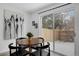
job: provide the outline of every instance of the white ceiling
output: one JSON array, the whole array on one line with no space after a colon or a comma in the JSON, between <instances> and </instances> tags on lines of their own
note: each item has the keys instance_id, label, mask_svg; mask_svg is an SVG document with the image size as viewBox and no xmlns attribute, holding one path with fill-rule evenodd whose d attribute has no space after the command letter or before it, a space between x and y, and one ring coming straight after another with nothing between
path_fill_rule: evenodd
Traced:
<instances>
[{"instance_id":1,"label":"white ceiling","mask_svg":"<svg viewBox=\"0 0 79 59\"><path fill-rule=\"evenodd\" d=\"M26 12L33 12L37 10L41 9L45 7L53 4L54 3L2 3L4 4L0 4L0 5L4 5L17 8Z\"/></svg>"}]
</instances>

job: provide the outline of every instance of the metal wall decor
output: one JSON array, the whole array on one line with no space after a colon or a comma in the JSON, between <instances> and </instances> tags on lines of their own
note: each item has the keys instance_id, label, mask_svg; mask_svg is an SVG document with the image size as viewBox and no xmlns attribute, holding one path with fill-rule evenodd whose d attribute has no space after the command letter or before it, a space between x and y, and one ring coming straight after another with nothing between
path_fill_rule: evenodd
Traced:
<instances>
[{"instance_id":1,"label":"metal wall decor","mask_svg":"<svg viewBox=\"0 0 79 59\"><path fill-rule=\"evenodd\" d=\"M37 30L38 26L38 23L35 23L35 27Z\"/></svg>"},{"instance_id":2,"label":"metal wall decor","mask_svg":"<svg viewBox=\"0 0 79 59\"><path fill-rule=\"evenodd\" d=\"M24 18L22 14L18 13L8 10L5 9L4 12L4 16L3 14L4 20L4 38L5 40L17 38L20 36L22 36L23 28Z\"/></svg>"},{"instance_id":3,"label":"metal wall decor","mask_svg":"<svg viewBox=\"0 0 79 59\"><path fill-rule=\"evenodd\" d=\"M35 21L32 21L32 26L35 26Z\"/></svg>"},{"instance_id":4,"label":"metal wall decor","mask_svg":"<svg viewBox=\"0 0 79 59\"><path fill-rule=\"evenodd\" d=\"M37 24L35 21L32 21L32 26L34 26L37 30L38 26L38 22Z\"/></svg>"}]
</instances>

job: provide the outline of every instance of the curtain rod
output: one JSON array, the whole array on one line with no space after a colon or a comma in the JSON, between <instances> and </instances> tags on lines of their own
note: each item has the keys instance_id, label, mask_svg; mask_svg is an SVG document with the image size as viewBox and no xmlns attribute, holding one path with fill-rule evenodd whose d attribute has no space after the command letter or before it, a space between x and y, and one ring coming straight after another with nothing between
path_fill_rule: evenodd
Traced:
<instances>
[{"instance_id":1,"label":"curtain rod","mask_svg":"<svg viewBox=\"0 0 79 59\"><path fill-rule=\"evenodd\" d=\"M61 5L54 8L49 9L38 13L39 14L49 11L62 7L73 3L66 3L68 4Z\"/></svg>"}]
</instances>

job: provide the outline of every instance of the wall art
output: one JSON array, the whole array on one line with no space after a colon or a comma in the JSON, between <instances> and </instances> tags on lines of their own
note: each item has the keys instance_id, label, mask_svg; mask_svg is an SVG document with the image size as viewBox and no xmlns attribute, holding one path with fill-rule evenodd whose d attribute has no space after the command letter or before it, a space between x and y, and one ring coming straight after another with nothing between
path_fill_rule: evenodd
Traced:
<instances>
[{"instance_id":1,"label":"wall art","mask_svg":"<svg viewBox=\"0 0 79 59\"><path fill-rule=\"evenodd\" d=\"M15 12L14 12L10 10L6 10L5 8L4 12L4 16L3 14L4 20L4 38L5 40L17 38L20 36L22 36L23 28L24 18L22 14Z\"/></svg>"}]
</instances>

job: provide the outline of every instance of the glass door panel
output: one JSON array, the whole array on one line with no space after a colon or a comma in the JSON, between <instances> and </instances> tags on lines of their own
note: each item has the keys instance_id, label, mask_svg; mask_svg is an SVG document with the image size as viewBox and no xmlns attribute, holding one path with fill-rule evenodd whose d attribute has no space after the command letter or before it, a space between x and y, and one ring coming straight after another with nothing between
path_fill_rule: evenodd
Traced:
<instances>
[{"instance_id":1,"label":"glass door panel","mask_svg":"<svg viewBox=\"0 0 79 59\"><path fill-rule=\"evenodd\" d=\"M54 14L54 30L55 34L54 32L55 36L54 35L55 39L54 37L55 44L55 51L61 54L66 55L71 55L69 56L74 55L74 38L75 34L74 23L74 10L70 10L72 11L65 12Z\"/></svg>"},{"instance_id":2,"label":"glass door panel","mask_svg":"<svg viewBox=\"0 0 79 59\"><path fill-rule=\"evenodd\" d=\"M53 29L52 31L53 27L53 14L48 14L50 15L43 16L42 19L42 36L45 40L45 42L49 42L50 44L50 49L53 50Z\"/></svg>"}]
</instances>

